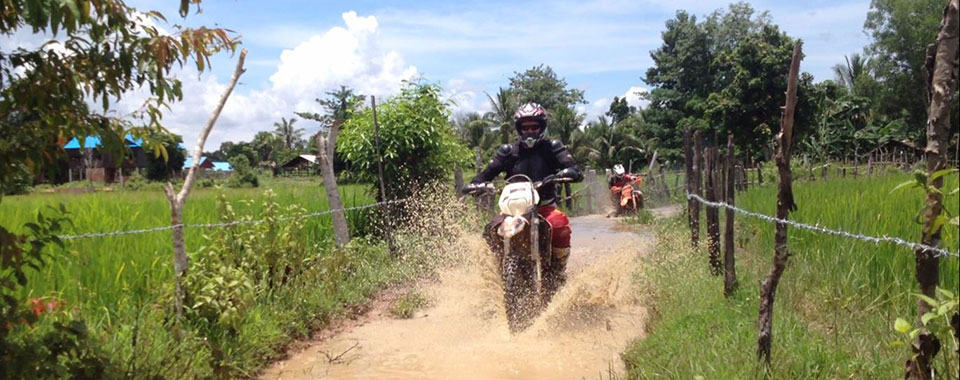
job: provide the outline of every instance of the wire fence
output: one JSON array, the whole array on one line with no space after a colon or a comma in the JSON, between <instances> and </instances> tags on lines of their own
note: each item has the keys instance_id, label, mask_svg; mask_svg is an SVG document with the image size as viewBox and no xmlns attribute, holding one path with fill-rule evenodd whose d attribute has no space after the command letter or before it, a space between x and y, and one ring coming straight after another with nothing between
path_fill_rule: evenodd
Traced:
<instances>
[{"instance_id":1,"label":"wire fence","mask_svg":"<svg viewBox=\"0 0 960 380\"><path fill-rule=\"evenodd\" d=\"M853 239L876 244L885 243L889 243L909 248L913 250L922 249L933 253L938 257L947 256L960 257L960 251L956 252L952 252L944 249L913 242L897 237L884 236L880 237L876 237L827 228L818 224L812 225L789 220L781 219L771 216L739 208L723 202L711 202L695 194L687 193L687 198L696 200L705 205L711 207L729 209L738 213L774 223L782 223L796 228Z\"/></svg>"},{"instance_id":2,"label":"wire fence","mask_svg":"<svg viewBox=\"0 0 960 380\"><path fill-rule=\"evenodd\" d=\"M142 234L173 230L176 228L220 228L241 225L254 225L267 222L267 219L259 219L257 220L246 220L217 223L181 224L142 229L112 231L104 232L99 232L60 236L60 240L72 240ZM361 210L388 205L402 203L408 201L407 199L380 202L366 205L320 211L306 214L290 216L272 219L272 220L281 222L293 220L305 219L332 214L339 211L347 212Z\"/></svg>"}]
</instances>

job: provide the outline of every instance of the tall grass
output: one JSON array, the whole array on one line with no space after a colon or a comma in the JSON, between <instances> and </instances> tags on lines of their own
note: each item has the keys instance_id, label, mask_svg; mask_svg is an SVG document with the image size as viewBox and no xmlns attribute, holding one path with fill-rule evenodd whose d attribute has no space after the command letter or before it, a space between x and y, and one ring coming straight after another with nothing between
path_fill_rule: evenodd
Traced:
<instances>
[{"instance_id":1,"label":"tall grass","mask_svg":"<svg viewBox=\"0 0 960 380\"><path fill-rule=\"evenodd\" d=\"M48 262L41 272L31 274L25 292L32 296L53 295L75 305L82 305L90 323L104 323L124 312L123 305L143 305L158 299L163 291L169 288L173 278L171 236L169 230L142 234L71 240L64 251L53 252L55 259ZM142 229L170 225L169 206L161 191L119 191L106 193L60 194L37 194L5 197L0 204L0 214L5 227L18 231L24 223L35 219L36 213L50 206L65 204L73 223L68 233L75 234ZM185 205L184 223L220 223L217 208L217 198L222 190L229 200L249 199L254 201L245 206L238 206L256 212L267 188L272 188L280 204L299 204L309 212L322 211L329 208L325 193L317 182L275 181L255 189L198 189L192 192ZM333 239L330 216L321 216L306 220L308 239L322 244ZM363 185L347 185L340 188L345 207L373 203ZM203 234L211 232L196 228L185 229L187 252L194 252L199 248ZM366 222L365 214L354 212L347 215L357 231Z\"/></svg>"},{"instance_id":2,"label":"tall grass","mask_svg":"<svg viewBox=\"0 0 960 380\"><path fill-rule=\"evenodd\" d=\"M741 288L732 299L722 296L722 278L709 275L706 252L689 250L689 233L684 222L676 219L658 224L658 251L650 260L642 278L653 291L652 301L658 311L647 337L634 343L624 354L631 378L693 378L698 375L707 378L900 378L909 350L888 344L900 338L891 328L896 317L915 318L917 301L913 254L909 249L885 244L877 245L790 228L788 245L792 254L778 290L775 307L773 358L770 369L759 366L755 356L759 282L768 272L773 252L774 225L738 214L737 219L737 264ZM790 218L801 222L875 236L895 236L919 242L921 226L913 220L924 199L920 192L890 193L891 188L911 177L903 172L883 177L835 179L821 182L800 182L794 188L798 209ZM737 206L773 216L776 205L776 188L766 185L738 194ZM950 258L941 260L941 287L955 290L958 286L958 259ZM956 377L958 360L949 337L942 337L946 344L935 365ZM943 247L956 252L959 232L952 227L944 229ZM956 215L958 204L956 198L947 201L946 207ZM947 189L957 187L956 175L947 180Z\"/></svg>"}]
</instances>

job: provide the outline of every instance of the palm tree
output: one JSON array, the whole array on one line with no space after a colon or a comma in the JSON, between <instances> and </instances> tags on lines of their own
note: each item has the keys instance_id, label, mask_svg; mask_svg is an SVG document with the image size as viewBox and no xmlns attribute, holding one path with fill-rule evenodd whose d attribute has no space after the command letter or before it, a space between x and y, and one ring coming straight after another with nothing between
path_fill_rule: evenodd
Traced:
<instances>
[{"instance_id":1,"label":"palm tree","mask_svg":"<svg viewBox=\"0 0 960 380\"><path fill-rule=\"evenodd\" d=\"M513 127L514 123L513 116L518 106L516 98L510 90L500 87L495 97L485 92L490 102L492 110L488 113L487 118L493 120L496 126L500 131L501 139L501 143L505 144L509 142L513 133Z\"/></svg>"},{"instance_id":2,"label":"palm tree","mask_svg":"<svg viewBox=\"0 0 960 380\"><path fill-rule=\"evenodd\" d=\"M868 64L870 60L857 53L854 53L849 56L845 56L845 64L836 64L833 68L838 84L849 89L856 94L857 82L862 75L869 74Z\"/></svg>"},{"instance_id":3,"label":"palm tree","mask_svg":"<svg viewBox=\"0 0 960 380\"><path fill-rule=\"evenodd\" d=\"M605 116L599 116L597 122L591 123L585 128L584 136L591 144L586 149L589 160L598 168L609 168L616 164L625 162L632 156L645 153L643 146L651 145L654 141L642 141L627 130L617 124L612 124Z\"/></svg>"},{"instance_id":4,"label":"palm tree","mask_svg":"<svg viewBox=\"0 0 960 380\"><path fill-rule=\"evenodd\" d=\"M275 127L274 134L284 142L286 148L293 149L296 143L300 141L304 133L304 129L300 128L294 128L294 125L297 120L296 118L292 118L289 120L281 117L281 122L274 122Z\"/></svg>"}]
</instances>

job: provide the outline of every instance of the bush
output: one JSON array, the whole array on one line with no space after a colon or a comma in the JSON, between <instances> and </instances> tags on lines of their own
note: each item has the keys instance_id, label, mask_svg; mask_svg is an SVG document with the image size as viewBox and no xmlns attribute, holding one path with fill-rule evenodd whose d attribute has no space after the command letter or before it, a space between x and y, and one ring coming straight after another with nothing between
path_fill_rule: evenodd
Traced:
<instances>
[{"instance_id":1,"label":"bush","mask_svg":"<svg viewBox=\"0 0 960 380\"><path fill-rule=\"evenodd\" d=\"M243 155L237 155L228 159L228 160L233 169L233 173L226 186L235 188L246 187L259 187L259 180L250 165L249 159Z\"/></svg>"},{"instance_id":2,"label":"bush","mask_svg":"<svg viewBox=\"0 0 960 380\"><path fill-rule=\"evenodd\" d=\"M391 197L406 198L417 188L431 182L446 179L458 162L464 164L470 161L470 151L462 145L449 123L449 104L441 99L441 89L438 85L407 82L400 94L388 100L378 107L378 121L386 191ZM375 189L379 184L376 148L374 144L372 113L369 109L355 115L345 123L337 142L337 150L350 165L351 171L365 181L373 182Z\"/></svg>"},{"instance_id":3,"label":"bush","mask_svg":"<svg viewBox=\"0 0 960 380\"><path fill-rule=\"evenodd\" d=\"M28 167L21 163L13 164L14 169L12 174L7 182L0 183L0 194L5 195L15 195L28 193L33 184L33 176Z\"/></svg>"},{"instance_id":4,"label":"bush","mask_svg":"<svg viewBox=\"0 0 960 380\"><path fill-rule=\"evenodd\" d=\"M142 175L141 176L140 171L134 171L130 176L126 178L124 185L127 188L131 190L139 190L145 187L148 183L147 179Z\"/></svg>"}]
</instances>

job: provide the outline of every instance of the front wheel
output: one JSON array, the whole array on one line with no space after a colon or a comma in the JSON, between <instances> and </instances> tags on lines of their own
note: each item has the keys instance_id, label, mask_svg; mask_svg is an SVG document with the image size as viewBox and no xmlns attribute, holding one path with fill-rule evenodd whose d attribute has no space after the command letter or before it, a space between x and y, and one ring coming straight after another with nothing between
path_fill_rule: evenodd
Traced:
<instances>
[{"instance_id":1,"label":"front wheel","mask_svg":"<svg viewBox=\"0 0 960 380\"><path fill-rule=\"evenodd\" d=\"M509 327L512 333L520 332L532 324L533 317L536 313L536 303L529 265L521 261L520 256L514 252L504 256L502 263L502 271L504 294L504 304Z\"/></svg>"}]
</instances>

